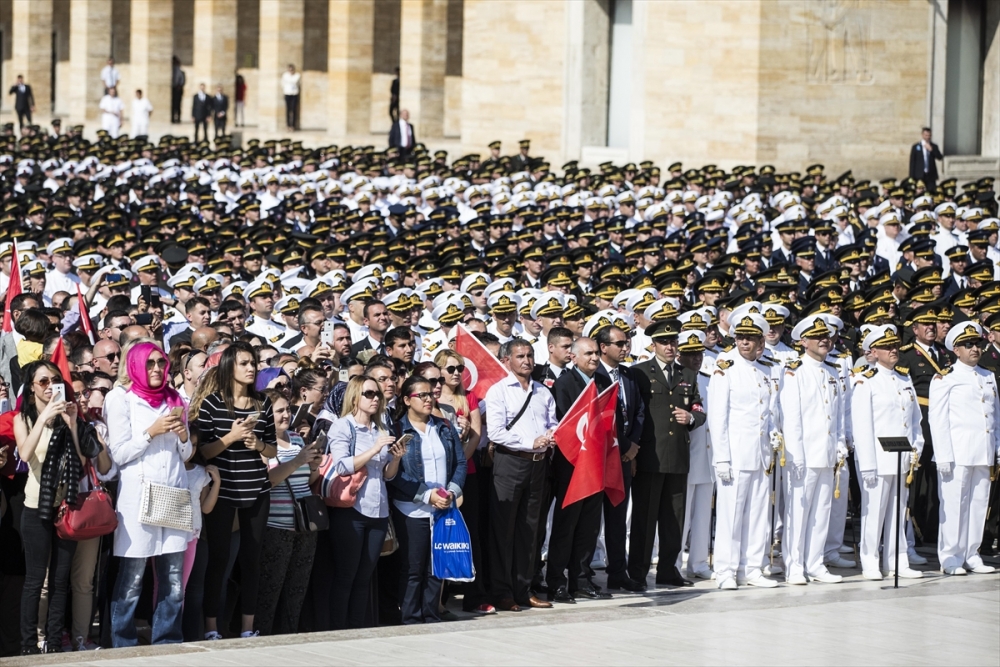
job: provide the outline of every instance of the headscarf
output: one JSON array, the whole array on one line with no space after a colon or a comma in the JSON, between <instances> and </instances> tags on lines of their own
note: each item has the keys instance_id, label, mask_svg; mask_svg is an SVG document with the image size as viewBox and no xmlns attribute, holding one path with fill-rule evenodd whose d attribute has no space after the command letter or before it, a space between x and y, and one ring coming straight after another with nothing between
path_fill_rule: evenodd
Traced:
<instances>
[{"instance_id":1,"label":"headscarf","mask_svg":"<svg viewBox=\"0 0 1000 667\"><path fill-rule=\"evenodd\" d=\"M269 367L262 370L258 371L255 383L255 388L257 392L263 392L271 382L283 375L287 377L287 373L282 368L278 367L274 368Z\"/></svg>"},{"instance_id":2,"label":"headscarf","mask_svg":"<svg viewBox=\"0 0 1000 667\"><path fill-rule=\"evenodd\" d=\"M127 391L132 392L144 400L155 409L160 407L164 402L171 408L184 406L183 400L179 393L169 385L170 370L169 361L164 353L163 357L167 362L163 372L163 382L158 388L149 387L146 364L153 351L163 353L161 349L152 343L140 343L131 348L127 354L126 363L132 382Z\"/></svg>"}]
</instances>

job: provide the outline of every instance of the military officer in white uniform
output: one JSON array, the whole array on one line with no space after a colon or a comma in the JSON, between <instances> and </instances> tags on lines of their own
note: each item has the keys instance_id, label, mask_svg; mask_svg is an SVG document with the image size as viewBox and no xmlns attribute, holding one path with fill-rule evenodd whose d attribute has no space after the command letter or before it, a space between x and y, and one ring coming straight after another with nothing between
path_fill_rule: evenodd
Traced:
<instances>
[{"instance_id":1,"label":"military officer in white uniform","mask_svg":"<svg viewBox=\"0 0 1000 667\"><path fill-rule=\"evenodd\" d=\"M836 366L826 359L831 349L833 328L820 316L812 315L801 320L792 331L792 340L802 344L804 352L801 358L788 364L779 397L786 456L786 473L785 520L782 547L787 583L797 585L806 584L808 580L824 583L840 583L843 577L829 572L823 562L833 497L834 465L846 459L847 453L844 431L843 415L845 395L841 388Z\"/></svg>"},{"instance_id":2,"label":"military officer in white uniform","mask_svg":"<svg viewBox=\"0 0 1000 667\"><path fill-rule=\"evenodd\" d=\"M246 296L254 314L247 320L246 331L261 336L271 345L275 345L285 337L286 328L279 325L270 319L274 306L273 289L269 280L258 278L247 287Z\"/></svg>"},{"instance_id":3,"label":"military officer in white uniform","mask_svg":"<svg viewBox=\"0 0 1000 667\"><path fill-rule=\"evenodd\" d=\"M990 489L989 471L1000 451L1000 407L994 373L977 366L981 353L983 331L979 324L971 321L954 326L945 337L946 348L957 355L957 362L940 375L936 375L930 384L928 416L939 480L940 496L940 522L938 540L938 557L944 574L961 575L969 571L979 574L992 573L995 568L984 564L978 552L982 540Z\"/></svg>"},{"instance_id":4,"label":"military officer in white uniform","mask_svg":"<svg viewBox=\"0 0 1000 667\"><path fill-rule=\"evenodd\" d=\"M750 313L735 321L736 354L720 359L709 383L708 402L708 424L713 446L713 462L718 480L715 561L716 578L720 589L735 589L740 582L771 589L778 583L763 576L762 568L769 532L768 485L765 473L770 464L772 455L771 439L774 423L771 409L774 389L767 369L758 362L769 326L760 314Z\"/></svg>"},{"instance_id":5,"label":"military officer in white uniform","mask_svg":"<svg viewBox=\"0 0 1000 667\"><path fill-rule=\"evenodd\" d=\"M856 380L851 397L852 427L857 464L861 475L862 511L861 562L864 578L879 581L894 568L897 530L903 547L899 557L899 577L904 578L921 578L923 573L910 568L906 550L905 524L897 524L896 485L902 481L897 474L897 454L884 451L879 442L879 437L906 437L916 451L903 457L902 476L906 475L913 456L918 458L923 447L920 411L915 390L906 369L898 366L900 340L893 325L874 326L863 342L863 350L875 352L876 363ZM903 487L900 504L905 508L907 501L907 489ZM880 569L879 556L880 540L882 544Z\"/></svg>"}]
</instances>

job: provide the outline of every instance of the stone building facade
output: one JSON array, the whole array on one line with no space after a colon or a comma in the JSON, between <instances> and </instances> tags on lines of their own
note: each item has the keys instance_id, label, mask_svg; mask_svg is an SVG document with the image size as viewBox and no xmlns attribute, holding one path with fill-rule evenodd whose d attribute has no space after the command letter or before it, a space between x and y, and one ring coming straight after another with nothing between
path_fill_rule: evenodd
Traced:
<instances>
[{"instance_id":1,"label":"stone building facade","mask_svg":"<svg viewBox=\"0 0 1000 667\"><path fill-rule=\"evenodd\" d=\"M533 155L545 155L556 167L573 158L593 165L606 159L704 164L774 164L781 170L797 170L818 161L831 173L851 168L862 178L905 173L908 150L928 124L947 157L945 171L956 175L1000 172L1000 2L983 0L1 0L0 9L1 84L5 93L19 72L33 87L41 120L56 116L97 127L97 104L103 89L98 75L110 54L119 62L124 100L141 87L155 107L153 134L191 132L191 127L167 125L172 55L179 56L188 79L183 107L187 117L198 83L221 84L231 96L236 72L248 82L245 135L280 136L285 128L279 77L290 62L303 72L301 126L305 142L384 144L389 127L389 90L397 65L400 69L400 106L409 109L419 141L457 153L482 152L489 141L501 139L506 153L515 153L517 139L531 138ZM13 96L2 96L2 117L12 118Z\"/></svg>"}]
</instances>

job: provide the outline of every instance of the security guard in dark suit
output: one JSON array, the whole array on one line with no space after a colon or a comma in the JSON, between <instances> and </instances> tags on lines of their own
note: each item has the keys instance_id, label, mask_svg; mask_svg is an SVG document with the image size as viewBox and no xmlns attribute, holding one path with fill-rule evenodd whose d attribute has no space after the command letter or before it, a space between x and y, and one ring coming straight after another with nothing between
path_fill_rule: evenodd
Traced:
<instances>
[{"instance_id":1,"label":"security guard in dark suit","mask_svg":"<svg viewBox=\"0 0 1000 667\"><path fill-rule=\"evenodd\" d=\"M993 544L1000 532L1000 476L995 473L991 485L986 523L980 553L982 555L995 555ZM985 327L988 333L988 342L980 357L979 366L993 372L998 382L1000 382L1000 314L994 314L985 321Z\"/></svg>"},{"instance_id":2,"label":"security guard in dark suit","mask_svg":"<svg viewBox=\"0 0 1000 667\"><path fill-rule=\"evenodd\" d=\"M645 405L646 415L632 490L633 496L632 526L630 540L629 577L636 581L644 582L650 568L655 532L658 526L660 544L656 580L657 585L691 586L693 582L683 579L675 564L682 548L681 535L685 512L687 483L690 461L690 431L705 423L706 418L698 388L697 373L677 363L680 322L674 319L653 323L644 332L653 340L655 357L632 367Z\"/></svg>"},{"instance_id":3,"label":"security guard in dark suit","mask_svg":"<svg viewBox=\"0 0 1000 667\"><path fill-rule=\"evenodd\" d=\"M928 545L936 545L939 520L939 508L936 467L933 461L933 447L928 421L928 394L931 380L953 364L955 358L944 346L937 342L936 330L939 319L939 308L933 304L927 304L912 310L904 319L904 326L913 330L914 342L904 345L900 348L899 365L908 369L916 393L921 412L921 423L925 442L918 468L914 472L914 479L910 489L911 512L918 539Z\"/></svg>"}]
</instances>

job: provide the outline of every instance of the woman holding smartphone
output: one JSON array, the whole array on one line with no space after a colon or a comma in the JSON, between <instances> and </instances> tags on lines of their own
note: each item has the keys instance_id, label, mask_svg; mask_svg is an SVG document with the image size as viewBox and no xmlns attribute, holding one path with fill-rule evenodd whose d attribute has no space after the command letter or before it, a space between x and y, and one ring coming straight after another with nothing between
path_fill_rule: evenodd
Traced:
<instances>
[{"instance_id":1,"label":"woman holding smartphone","mask_svg":"<svg viewBox=\"0 0 1000 667\"><path fill-rule=\"evenodd\" d=\"M333 545L334 578L330 598L330 624L332 629L357 628L364 627L370 596L371 578L388 531L389 505L386 481L395 477L406 446L382 427L385 400L376 381L364 375L350 379L345 393L342 417L332 423L328 436L328 452L335 462L337 475L352 475L363 468L367 470L367 476L358 493L354 506L349 508L330 508L330 540Z\"/></svg>"},{"instance_id":2,"label":"woman holding smartphone","mask_svg":"<svg viewBox=\"0 0 1000 667\"><path fill-rule=\"evenodd\" d=\"M222 639L217 624L220 602L226 582L225 574L230 555L231 535L234 518L238 513L240 537L239 555L241 572L242 637L256 636L254 629L260 571L260 553L269 511L269 493L271 486L265 461L277 455L277 442L272 402L254 389L257 364L253 348L238 340L222 352L216 372L216 391L204 398L200 405L194 432L199 450L207 462L218 467L220 476L220 490L217 503L211 514L204 515L203 525L209 553L204 604L206 640Z\"/></svg>"},{"instance_id":3,"label":"woman holding smartphone","mask_svg":"<svg viewBox=\"0 0 1000 667\"><path fill-rule=\"evenodd\" d=\"M466 462L459 435L449 422L433 415L434 393L431 382L415 374L404 383L400 395L406 410L397 423L403 437L412 436L407 450L401 461L399 474L390 480L390 492L393 499L393 520L407 565L401 576L401 614L404 625L440 621L438 606L442 581L433 576L431 564L431 517L435 511L446 509L461 495L466 476Z\"/></svg>"},{"instance_id":4,"label":"woman holding smartphone","mask_svg":"<svg viewBox=\"0 0 1000 667\"><path fill-rule=\"evenodd\" d=\"M59 369L49 361L33 361L23 366L24 389L21 407L14 419L13 427L18 456L29 466L20 531L24 550L26 571L21 600L20 626L21 630L21 655L40 654L38 643L39 605L42 587L48 572L50 593L47 617L43 622L50 642L46 644L45 652L62 652L61 638L72 563L76 542L58 538L54 525L57 507L65 497L69 502L76 500L78 484L63 484L62 479L79 480L84 458L80 452L77 431L77 405L65 400L65 387ZM60 474L62 468L68 471L66 475Z\"/></svg>"}]
</instances>

